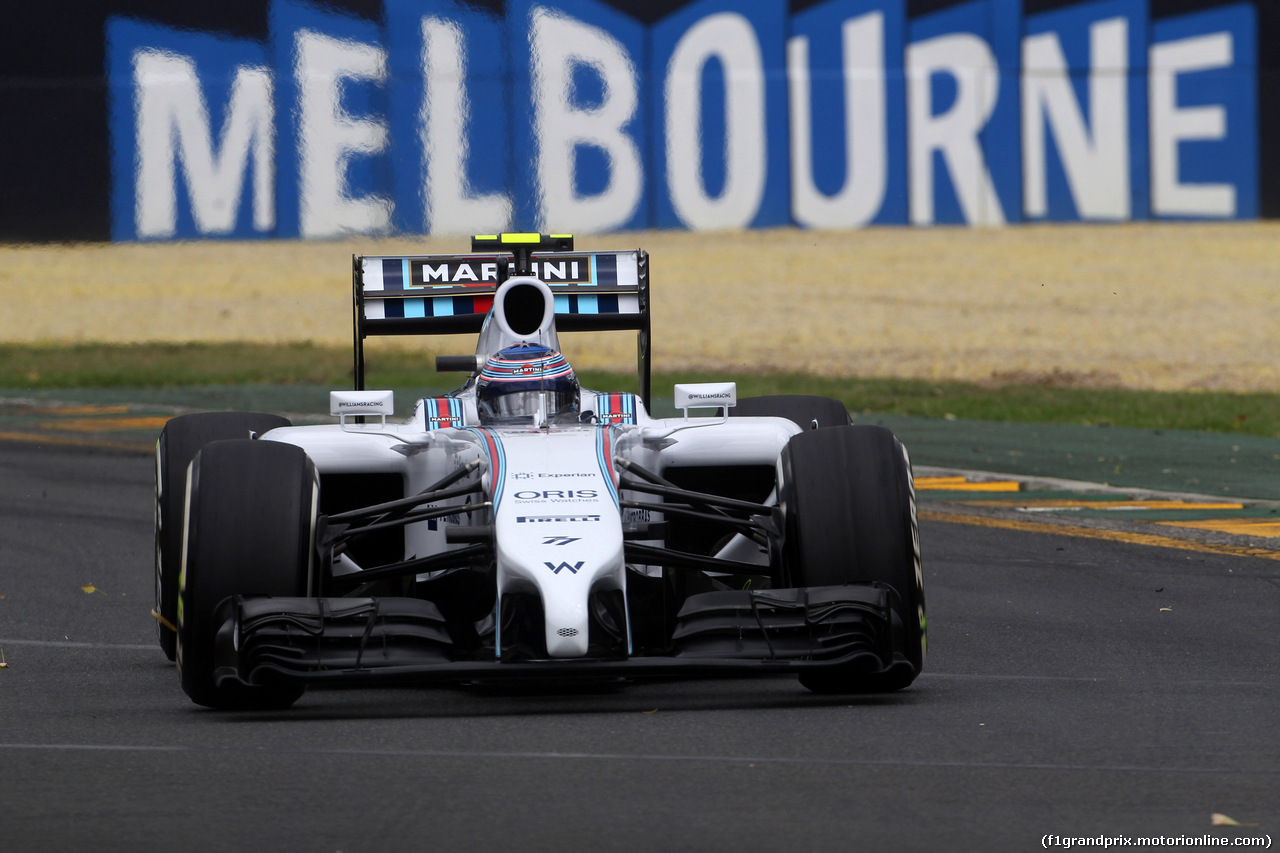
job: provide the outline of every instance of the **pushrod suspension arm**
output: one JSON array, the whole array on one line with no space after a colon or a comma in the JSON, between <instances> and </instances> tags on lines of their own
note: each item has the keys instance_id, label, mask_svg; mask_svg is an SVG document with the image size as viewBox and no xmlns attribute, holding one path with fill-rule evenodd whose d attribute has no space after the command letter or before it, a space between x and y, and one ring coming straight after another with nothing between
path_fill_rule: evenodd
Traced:
<instances>
[{"instance_id":1,"label":"pushrod suspension arm","mask_svg":"<svg viewBox=\"0 0 1280 853\"><path fill-rule=\"evenodd\" d=\"M629 563L706 571L738 575L766 575L770 573L770 567L766 565L730 560L678 551L632 542L624 542L624 558Z\"/></svg>"},{"instance_id":2,"label":"pushrod suspension arm","mask_svg":"<svg viewBox=\"0 0 1280 853\"><path fill-rule=\"evenodd\" d=\"M473 462L453 472L417 494L404 498L333 515L328 517L330 523L341 523L401 510L408 510L421 504L444 500L469 494L480 490L481 486L479 482L454 489L446 488L478 468L479 461Z\"/></svg>"},{"instance_id":3,"label":"pushrod suspension arm","mask_svg":"<svg viewBox=\"0 0 1280 853\"><path fill-rule=\"evenodd\" d=\"M408 513L387 520L377 521L358 527L350 527L343 531L335 540L340 542L361 535L379 530L400 527L416 522L458 514L470 513L491 508L491 502L486 502L471 504L459 504Z\"/></svg>"},{"instance_id":4,"label":"pushrod suspension arm","mask_svg":"<svg viewBox=\"0 0 1280 853\"><path fill-rule=\"evenodd\" d=\"M630 490L678 500L712 509L722 509L749 515L771 516L775 508L764 505L711 494L691 491L674 486L648 482L624 476L618 483L619 490ZM660 505L651 508L661 510Z\"/></svg>"},{"instance_id":5,"label":"pushrod suspension arm","mask_svg":"<svg viewBox=\"0 0 1280 853\"><path fill-rule=\"evenodd\" d=\"M335 577L330 582L337 592L361 586L367 583L414 574L468 566L474 558L492 554L492 548L485 544L477 544L442 552L425 557L412 559Z\"/></svg>"}]
</instances>

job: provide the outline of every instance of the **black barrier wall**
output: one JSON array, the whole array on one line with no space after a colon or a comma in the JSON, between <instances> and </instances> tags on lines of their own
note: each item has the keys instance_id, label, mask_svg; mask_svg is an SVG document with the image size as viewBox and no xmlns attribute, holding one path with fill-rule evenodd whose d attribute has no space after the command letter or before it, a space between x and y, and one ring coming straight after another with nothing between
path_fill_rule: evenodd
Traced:
<instances>
[{"instance_id":1,"label":"black barrier wall","mask_svg":"<svg viewBox=\"0 0 1280 853\"><path fill-rule=\"evenodd\" d=\"M84 0L13 5L0 29L0 239L13 241L329 237L350 233L460 233L506 229L593 231L636 228L853 227L869 224L998 224L1025 221L1123 221L1149 219L1245 219L1280 216L1280 5L1269 0L670 0L348 0L321 3L310 0Z\"/></svg>"}]
</instances>

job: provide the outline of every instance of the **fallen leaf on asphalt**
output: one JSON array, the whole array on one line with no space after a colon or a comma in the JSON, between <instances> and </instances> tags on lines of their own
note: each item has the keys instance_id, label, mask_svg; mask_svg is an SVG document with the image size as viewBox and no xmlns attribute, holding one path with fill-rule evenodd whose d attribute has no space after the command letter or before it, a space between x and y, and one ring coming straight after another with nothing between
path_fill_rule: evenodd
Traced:
<instances>
[{"instance_id":1,"label":"fallen leaf on asphalt","mask_svg":"<svg viewBox=\"0 0 1280 853\"><path fill-rule=\"evenodd\" d=\"M1219 813L1213 813L1211 817L1211 825L1216 826L1255 827L1260 825L1257 823L1241 823L1226 815Z\"/></svg>"},{"instance_id":2,"label":"fallen leaf on asphalt","mask_svg":"<svg viewBox=\"0 0 1280 853\"><path fill-rule=\"evenodd\" d=\"M91 583L81 587L82 591L87 594L100 593L105 595L106 593L99 589Z\"/></svg>"},{"instance_id":3,"label":"fallen leaf on asphalt","mask_svg":"<svg viewBox=\"0 0 1280 853\"><path fill-rule=\"evenodd\" d=\"M1159 610L1161 612L1172 612L1173 608L1170 606L1160 607Z\"/></svg>"},{"instance_id":4,"label":"fallen leaf on asphalt","mask_svg":"<svg viewBox=\"0 0 1280 853\"><path fill-rule=\"evenodd\" d=\"M0 669L7 669L8 665L4 658L3 650L4 649L0 648Z\"/></svg>"}]
</instances>

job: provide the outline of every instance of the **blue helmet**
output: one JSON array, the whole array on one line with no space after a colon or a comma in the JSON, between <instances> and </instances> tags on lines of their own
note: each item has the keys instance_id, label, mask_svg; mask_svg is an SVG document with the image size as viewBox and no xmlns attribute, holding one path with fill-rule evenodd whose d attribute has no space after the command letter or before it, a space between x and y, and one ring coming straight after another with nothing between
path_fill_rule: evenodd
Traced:
<instances>
[{"instance_id":1,"label":"blue helmet","mask_svg":"<svg viewBox=\"0 0 1280 853\"><path fill-rule=\"evenodd\" d=\"M538 344L519 344L504 349L490 357L482 369L477 384L477 406L482 423L528 421L538 425L578 413L579 386L572 368L559 351Z\"/></svg>"}]
</instances>

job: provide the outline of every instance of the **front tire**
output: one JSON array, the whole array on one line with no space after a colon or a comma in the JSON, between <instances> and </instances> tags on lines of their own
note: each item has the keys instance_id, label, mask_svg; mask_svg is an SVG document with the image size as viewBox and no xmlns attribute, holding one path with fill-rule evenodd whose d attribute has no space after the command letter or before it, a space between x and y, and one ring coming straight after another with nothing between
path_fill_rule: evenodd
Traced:
<instances>
[{"instance_id":1,"label":"front tire","mask_svg":"<svg viewBox=\"0 0 1280 853\"><path fill-rule=\"evenodd\" d=\"M893 691L909 686L922 669L927 645L925 607L913 482L907 452L892 432L882 427L861 425L809 431L793 436L783 452L781 499L787 516L780 571L783 585L798 587L878 582L890 588L894 657L892 665L878 673L863 673L840 668L814 669L800 675L801 683L812 691L824 693Z\"/></svg>"},{"instance_id":2,"label":"front tire","mask_svg":"<svg viewBox=\"0 0 1280 853\"><path fill-rule=\"evenodd\" d=\"M181 557L181 528L183 516L187 470L196 453L205 445L215 440L249 438L279 427L291 426L290 420L270 414L230 412L185 414L171 419L162 430L156 446L155 583L155 611L159 644L169 660L175 660L178 585Z\"/></svg>"},{"instance_id":3,"label":"front tire","mask_svg":"<svg viewBox=\"0 0 1280 853\"><path fill-rule=\"evenodd\" d=\"M223 603L233 595L304 597L315 574L315 544L319 488L315 466L299 447L270 441L228 440L205 445L192 462L187 490L184 531L185 545L179 592L177 656L182 688L195 703L215 708L239 710L288 707L303 694L303 686L284 683L253 685L215 682L215 639L227 615Z\"/></svg>"},{"instance_id":4,"label":"front tire","mask_svg":"<svg viewBox=\"0 0 1280 853\"><path fill-rule=\"evenodd\" d=\"M850 421L849 413L842 402L833 398L811 395L767 395L739 399L737 405L729 410L731 416L742 417L779 417L789 419L805 430L849 425Z\"/></svg>"}]
</instances>

